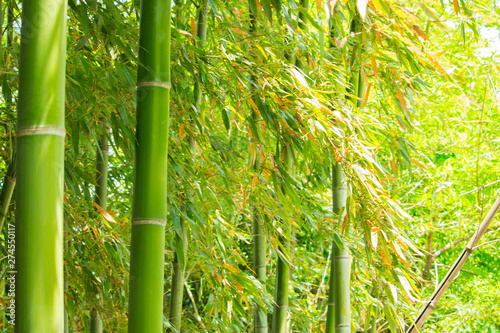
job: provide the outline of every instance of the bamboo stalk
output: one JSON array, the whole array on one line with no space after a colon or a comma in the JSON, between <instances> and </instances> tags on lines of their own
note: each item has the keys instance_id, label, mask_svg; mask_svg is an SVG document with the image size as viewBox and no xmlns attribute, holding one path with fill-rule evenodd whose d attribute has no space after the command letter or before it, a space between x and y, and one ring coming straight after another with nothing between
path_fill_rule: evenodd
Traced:
<instances>
[{"instance_id":1,"label":"bamboo stalk","mask_svg":"<svg viewBox=\"0 0 500 333\"><path fill-rule=\"evenodd\" d=\"M15 162L15 158L9 166L4 177L2 189L0 195L0 234L2 233L3 229L4 222L6 218L8 213L8 209L10 205L13 192L15 187L16 179L16 174L15 176L16 169Z\"/></svg>"},{"instance_id":2,"label":"bamboo stalk","mask_svg":"<svg viewBox=\"0 0 500 333\"><path fill-rule=\"evenodd\" d=\"M175 233L175 243L179 245L183 252L181 261L176 249L174 253L172 279L172 285L169 310L169 320L173 329L179 332L181 331L183 294L185 281L185 261L187 254L188 241L186 235L184 218L181 213L180 220L180 225L181 235ZM197 28L197 36L200 40L199 47L204 47L207 35L207 31L208 1L203 0L198 13ZM194 91L195 107L197 111L200 111L202 99L202 91L198 81L201 81L201 72L196 82L195 80ZM194 160L197 149L197 144L195 138L191 136L186 137L191 149L191 159ZM181 204L180 210L185 213L185 205ZM183 197L181 201L186 201Z\"/></svg>"},{"instance_id":3,"label":"bamboo stalk","mask_svg":"<svg viewBox=\"0 0 500 333\"><path fill-rule=\"evenodd\" d=\"M26 0L23 2L19 78L19 93L17 115L17 141L16 240L16 281L15 332L62 332L64 328L63 225L64 127L66 32L66 0Z\"/></svg>"},{"instance_id":4,"label":"bamboo stalk","mask_svg":"<svg viewBox=\"0 0 500 333\"><path fill-rule=\"evenodd\" d=\"M291 226L285 222L283 235L280 240L281 249L281 253L278 253L278 257L276 273L275 296L275 302L272 325L272 333L283 333L287 332L287 320L289 300L288 298L289 292L289 285L290 263L289 264L290 251ZM284 147L285 166L290 173L293 173L293 155L291 145L289 144Z\"/></svg>"},{"instance_id":5,"label":"bamboo stalk","mask_svg":"<svg viewBox=\"0 0 500 333\"><path fill-rule=\"evenodd\" d=\"M265 287L267 278L266 271L266 254L267 250L266 245L265 228L262 219L254 207L253 218L253 233L254 255L254 264L253 268L260 283ZM254 309L254 333L267 333L268 329L267 324L267 315L264 307L257 305Z\"/></svg>"},{"instance_id":6,"label":"bamboo stalk","mask_svg":"<svg viewBox=\"0 0 500 333\"><path fill-rule=\"evenodd\" d=\"M94 201L101 207L105 210L107 209L107 190L108 168L108 159L109 151L107 135L104 133L99 136L98 142L98 146L96 150L96 170L95 179L96 183L95 190Z\"/></svg>"},{"instance_id":7,"label":"bamboo stalk","mask_svg":"<svg viewBox=\"0 0 500 333\"><path fill-rule=\"evenodd\" d=\"M329 282L329 289L328 306L325 333L333 333L350 332L350 315L349 282L349 253L346 245L342 249L332 240L330 277ZM332 168L332 199L333 211L338 215L343 214L343 211L346 206L347 194L347 186L342 165L337 162ZM348 326L338 326L341 325L346 325L345 320L345 316L338 316L344 314L349 318L347 322Z\"/></svg>"},{"instance_id":8,"label":"bamboo stalk","mask_svg":"<svg viewBox=\"0 0 500 333\"><path fill-rule=\"evenodd\" d=\"M326 326L325 333L342 333L351 331L350 324L350 256L347 244L338 244L332 240L332 256L329 285L329 293ZM355 61L356 55L356 51L359 45L354 45L351 57L351 72L347 91L346 98L351 101L358 107L362 106L366 88L366 83L360 66ZM332 185L333 211L338 215L340 221L344 216L343 211L346 206L347 192L347 186L343 168L340 163L335 162L332 168ZM351 21L351 33L362 31L357 16ZM330 22L330 28L334 29L336 23ZM330 31L330 36L335 36L335 31ZM333 47L332 42L329 46Z\"/></svg>"},{"instance_id":9,"label":"bamboo stalk","mask_svg":"<svg viewBox=\"0 0 500 333\"><path fill-rule=\"evenodd\" d=\"M376 323L376 316L373 316L371 322L371 326L369 332L371 333L375 333L377 332Z\"/></svg>"},{"instance_id":10,"label":"bamboo stalk","mask_svg":"<svg viewBox=\"0 0 500 333\"><path fill-rule=\"evenodd\" d=\"M104 133L99 136L96 152L96 170L95 179L96 183L95 188L94 202L98 204L102 209L107 210L107 189L108 167L108 140L106 134ZM102 319L99 313L95 308L90 313L90 333L101 333L103 330L103 326Z\"/></svg>"},{"instance_id":11,"label":"bamboo stalk","mask_svg":"<svg viewBox=\"0 0 500 333\"><path fill-rule=\"evenodd\" d=\"M431 229L428 234L427 250L428 254L427 254L425 266L422 275L422 280L425 281L429 278L428 277L430 270L431 269L434 257L432 251L432 246L433 232Z\"/></svg>"},{"instance_id":12,"label":"bamboo stalk","mask_svg":"<svg viewBox=\"0 0 500 333\"><path fill-rule=\"evenodd\" d=\"M171 294L169 306L169 322L171 323L173 331L180 332L182 311L183 295L184 285L185 261L187 253L187 239L185 231L185 223L184 218L181 217L179 222L180 224L181 235L175 234L175 240L176 244L180 242L180 246L182 250L182 256L179 260L180 255L177 250L174 252L172 277L171 288ZM181 212L186 212L183 204L180 208Z\"/></svg>"},{"instance_id":13,"label":"bamboo stalk","mask_svg":"<svg viewBox=\"0 0 500 333\"><path fill-rule=\"evenodd\" d=\"M257 278L264 288L265 288L267 278L266 271L266 256L267 250L265 225L258 211L259 203L257 202L253 202L253 216L252 220L253 246L253 267ZM253 311L254 323L254 333L267 333L268 331L267 312L266 307L258 304L256 304ZM257 13L251 8L256 8L256 0L249 0L248 2L249 14L249 34L252 39L255 38ZM258 98L255 93L254 83L256 82L255 78L252 74L250 77L250 91L255 104L259 104ZM255 172L259 172L260 168L260 160L257 158L253 166ZM258 114L252 109L251 117L253 121L257 121Z\"/></svg>"},{"instance_id":14,"label":"bamboo stalk","mask_svg":"<svg viewBox=\"0 0 500 333\"><path fill-rule=\"evenodd\" d=\"M419 332L426 320L437 305L439 301L460 271L470 255L476 247L481 237L483 236L500 207L500 198L499 196L482 222L479 226L478 229L467 245L457 259L435 291L417 316L415 320L407 331L407 333L415 333Z\"/></svg>"},{"instance_id":15,"label":"bamboo stalk","mask_svg":"<svg viewBox=\"0 0 500 333\"><path fill-rule=\"evenodd\" d=\"M153 0L141 0L137 98L136 151L132 224L128 326L129 333L158 333L163 331L163 304L165 229L166 220L168 143L170 84L170 59L171 1Z\"/></svg>"},{"instance_id":16,"label":"bamboo stalk","mask_svg":"<svg viewBox=\"0 0 500 333\"><path fill-rule=\"evenodd\" d=\"M94 310L93 309L90 313L90 332L103 332L103 327L102 320L98 311Z\"/></svg>"}]
</instances>

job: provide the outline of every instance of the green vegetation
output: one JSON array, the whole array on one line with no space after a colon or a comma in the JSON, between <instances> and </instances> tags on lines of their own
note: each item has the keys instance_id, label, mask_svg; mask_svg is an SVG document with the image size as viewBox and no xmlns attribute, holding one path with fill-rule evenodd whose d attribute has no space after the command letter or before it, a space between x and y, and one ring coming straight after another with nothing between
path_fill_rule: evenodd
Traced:
<instances>
[{"instance_id":1,"label":"green vegetation","mask_svg":"<svg viewBox=\"0 0 500 333\"><path fill-rule=\"evenodd\" d=\"M209 0L73 1L45 0L3 0L1 10L0 185L0 269L3 312L0 332L126 332L407 332L429 298L441 299L422 327L421 332L495 332L500 331L499 224L490 212L499 195L500 46L499 3L485 0L415 1L371 0L310 1L306 0L213 1ZM484 219L489 224L479 238L473 236ZM15 327L9 315L15 310Z\"/></svg>"}]
</instances>

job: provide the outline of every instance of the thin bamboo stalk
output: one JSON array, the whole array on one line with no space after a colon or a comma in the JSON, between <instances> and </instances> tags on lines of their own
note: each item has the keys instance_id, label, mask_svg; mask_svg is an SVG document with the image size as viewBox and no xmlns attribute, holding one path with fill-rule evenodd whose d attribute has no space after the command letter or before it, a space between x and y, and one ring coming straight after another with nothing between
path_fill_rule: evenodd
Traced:
<instances>
[{"instance_id":1,"label":"thin bamboo stalk","mask_svg":"<svg viewBox=\"0 0 500 333\"><path fill-rule=\"evenodd\" d=\"M17 141L16 240L16 303L15 332L62 332L64 328L63 225L64 138L65 134L64 123L66 34L66 1L60 0L23 0L19 80L19 93L17 115Z\"/></svg>"},{"instance_id":2,"label":"thin bamboo stalk","mask_svg":"<svg viewBox=\"0 0 500 333\"><path fill-rule=\"evenodd\" d=\"M350 324L350 256L347 244L338 244L332 240L332 255L329 285L329 293L326 326L325 333L342 333L351 331ZM333 207L334 212L339 216L340 221L344 216L343 211L346 206L347 192L347 186L344 173L343 166L336 162L332 168L332 185ZM362 106L366 88L366 83L359 64L355 61L357 45L355 45L352 52L351 70L348 89L346 98L350 100L358 107ZM357 32L361 31L361 27L356 16L351 23L351 32ZM336 24L331 21L330 26L333 30ZM329 35L334 36L335 32L331 31ZM333 43L329 45L333 48Z\"/></svg>"},{"instance_id":3,"label":"thin bamboo stalk","mask_svg":"<svg viewBox=\"0 0 500 333\"><path fill-rule=\"evenodd\" d=\"M275 302L273 315L272 328L272 333L283 333L287 332L287 320L289 300L289 295L290 251L291 226L287 224L288 225L284 225L284 231L280 241L280 247L281 253L278 254L276 274L275 295ZM289 145L284 147L285 162L288 172L293 173L293 155L291 146Z\"/></svg>"},{"instance_id":4,"label":"thin bamboo stalk","mask_svg":"<svg viewBox=\"0 0 500 333\"><path fill-rule=\"evenodd\" d=\"M261 217L254 207L253 216L253 233L254 255L254 264L253 268L260 283L265 287L267 278L266 271L266 253L267 249L266 245L265 228ZM256 306L254 309L254 333L267 333L268 329L267 322L267 315L264 307L260 306Z\"/></svg>"},{"instance_id":5,"label":"thin bamboo stalk","mask_svg":"<svg viewBox=\"0 0 500 333\"><path fill-rule=\"evenodd\" d=\"M8 54L11 50L13 39L13 26L14 16L13 12L14 0L6 1L7 23L5 28L6 32L6 50L2 50L2 60L5 69L2 78L2 93L5 105L6 112L11 112L12 102L12 94L9 83L8 75L7 75L9 63L7 60ZM0 235L3 230L3 225L8 212L15 186L16 178L16 157L13 156L3 181L3 186L0 195ZM0 10L2 21L0 25L0 31L4 33L3 22L3 11Z\"/></svg>"},{"instance_id":6,"label":"thin bamboo stalk","mask_svg":"<svg viewBox=\"0 0 500 333\"><path fill-rule=\"evenodd\" d=\"M102 320L98 311L94 310L93 309L90 313L90 332L92 333L103 332L103 327Z\"/></svg>"},{"instance_id":7,"label":"thin bamboo stalk","mask_svg":"<svg viewBox=\"0 0 500 333\"><path fill-rule=\"evenodd\" d=\"M253 216L252 220L253 244L253 265L256 276L259 282L265 287L267 278L266 271L266 255L267 251L266 240L266 233L265 224L258 210L259 204L258 202L253 202ZM268 333L267 311L265 307L256 303L253 311L254 323L254 333ZM248 0L249 14L249 34L252 39L255 37L256 29L256 23L257 15L252 8L256 8L256 0ZM252 74L250 77L250 89L254 103L258 104L257 97L255 93L255 88L254 86L255 78ZM253 166L255 172L259 172L260 168L259 158L257 158ZM257 121L258 116L252 108L252 112L251 116L253 121Z\"/></svg>"},{"instance_id":8,"label":"thin bamboo stalk","mask_svg":"<svg viewBox=\"0 0 500 333\"><path fill-rule=\"evenodd\" d=\"M476 247L480 239L487 230L495 215L500 208L500 197L498 197L486 216L478 228L478 229L467 245L457 259L444 278L418 315L417 315L415 320L406 332L409 333L415 333L419 332L428 317L437 305L439 301L460 271L470 255Z\"/></svg>"},{"instance_id":9,"label":"thin bamboo stalk","mask_svg":"<svg viewBox=\"0 0 500 333\"><path fill-rule=\"evenodd\" d=\"M13 192L15 187L16 180L16 176L15 174L16 170L15 161L15 157L11 164L10 164L4 177L2 189L0 195L0 235L3 230L3 226L8 213L8 209L10 205Z\"/></svg>"},{"instance_id":10,"label":"thin bamboo stalk","mask_svg":"<svg viewBox=\"0 0 500 333\"><path fill-rule=\"evenodd\" d=\"M94 200L97 204L105 210L107 209L107 191L108 169L108 160L109 152L107 135L104 133L99 136L98 142L98 146L96 150L96 164L95 183L96 181Z\"/></svg>"},{"instance_id":11,"label":"thin bamboo stalk","mask_svg":"<svg viewBox=\"0 0 500 333\"><path fill-rule=\"evenodd\" d=\"M94 202L96 203L105 210L107 209L107 190L108 168L108 157L109 153L108 149L108 139L105 132L99 136L96 152L96 170L95 179L96 183L95 188ZM90 333L102 333L103 327L102 319L99 313L95 308L90 313Z\"/></svg>"},{"instance_id":12,"label":"thin bamboo stalk","mask_svg":"<svg viewBox=\"0 0 500 333\"><path fill-rule=\"evenodd\" d=\"M346 245L341 248L332 240L330 277L329 282L329 291L327 315L325 333L331 333L350 332L350 317L349 282L349 253ZM347 194L347 186L344 171L341 164L335 163L332 169L332 197L333 211L340 216L346 206ZM347 316L349 319L347 324L344 319ZM338 326L348 324L349 326Z\"/></svg>"},{"instance_id":13,"label":"thin bamboo stalk","mask_svg":"<svg viewBox=\"0 0 500 333\"><path fill-rule=\"evenodd\" d=\"M175 233L175 243L180 245L183 252L182 256L183 260L179 260L179 255L176 250L174 254L173 264L171 297L169 307L169 320L174 330L180 332L182 319L182 311L183 295L185 280L185 261L187 254L188 241L186 235L184 218L181 213L180 220L180 225L181 235ZM197 47L204 47L207 36L207 18L209 9L207 0L203 0L198 13L197 28L197 36L200 41ZM194 86L194 92L195 106L196 110L200 111L202 100L202 91L198 81L201 81L201 72ZM191 149L191 159L195 159L197 148L197 143L194 137L188 136L186 137ZM181 204L180 210L185 213L185 205ZM186 201L183 197L181 201ZM192 192L188 195L192 196Z\"/></svg>"},{"instance_id":14,"label":"thin bamboo stalk","mask_svg":"<svg viewBox=\"0 0 500 333\"><path fill-rule=\"evenodd\" d=\"M377 332L376 321L376 316L373 316L371 322L371 326L369 332L370 333L375 333Z\"/></svg>"},{"instance_id":15,"label":"thin bamboo stalk","mask_svg":"<svg viewBox=\"0 0 500 333\"><path fill-rule=\"evenodd\" d=\"M171 1L153 0L141 0L137 98L136 151L132 223L128 327L129 333L158 333L163 331L163 301L165 236L167 190L168 137L170 86L170 55Z\"/></svg>"},{"instance_id":16,"label":"thin bamboo stalk","mask_svg":"<svg viewBox=\"0 0 500 333\"><path fill-rule=\"evenodd\" d=\"M280 240L280 247L281 253L278 254L276 273L275 294L274 298L275 302L273 314L272 329L272 333L284 333L288 331L289 324L288 319L289 291L290 277L293 273L293 266L291 263L293 250L292 245L292 236L291 225L285 225L284 229L284 233ZM300 0L299 21L298 27L303 31L307 31L307 18L306 13L308 9L308 0ZM285 164L289 173L293 175L293 153L291 144L285 144L283 148L285 156ZM305 68L301 57L297 56L295 59L295 66L301 70ZM288 55L284 56L289 60L292 58Z\"/></svg>"}]
</instances>

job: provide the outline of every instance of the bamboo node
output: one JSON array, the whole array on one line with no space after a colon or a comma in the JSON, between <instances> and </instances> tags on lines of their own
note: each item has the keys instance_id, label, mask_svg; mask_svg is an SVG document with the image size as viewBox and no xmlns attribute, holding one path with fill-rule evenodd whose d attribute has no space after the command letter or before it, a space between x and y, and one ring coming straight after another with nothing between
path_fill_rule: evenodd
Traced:
<instances>
[{"instance_id":1,"label":"bamboo node","mask_svg":"<svg viewBox=\"0 0 500 333\"><path fill-rule=\"evenodd\" d=\"M43 126L35 126L19 129L16 134L17 137L27 136L40 135L54 135L58 136L65 137L66 133L66 131L63 127L51 126L45 126L41 125Z\"/></svg>"},{"instance_id":2,"label":"bamboo node","mask_svg":"<svg viewBox=\"0 0 500 333\"><path fill-rule=\"evenodd\" d=\"M166 220L160 219L132 219L132 223L131 221L132 226L137 225L158 225L165 226L166 224Z\"/></svg>"},{"instance_id":3,"label":"bamboo node","mask_svg":"<svg viewBox=\"0 0 500 333\"><path fill-rule=\"evenodd\" d=\"M335 327L350 327L350 324L338 324L340 325L335 325Z\"/></svg>"},{"instance_id":4,"label":"bamboo node","mask_svg":"<svg viewBox=\"0 0 500 333\"><path fill-rule=\"evenodd\" d=\"M171 89L171 85L170 82L152 81L142 81L144 82L140 82L137 84L137 88L151 86L155 86L164 88L169 89Z\"/></svg>"}]
</instances>

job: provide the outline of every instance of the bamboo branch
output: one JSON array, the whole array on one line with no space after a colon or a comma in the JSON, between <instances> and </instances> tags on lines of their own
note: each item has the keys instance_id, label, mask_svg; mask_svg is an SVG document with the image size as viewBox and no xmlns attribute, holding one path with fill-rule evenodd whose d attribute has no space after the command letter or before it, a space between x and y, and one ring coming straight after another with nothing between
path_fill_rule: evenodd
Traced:
<instances>
[{"instance_id":1,"label":"bamboo branch","mask_svg":"<svg viewBox=\"0 0 500 333\"><path fill-rule=\"evenodd\" d=\"M435 258L439 256L444 252L449 249L453 246L458 244L462 242L471 238L474 234L475 233L472 233L468 235L455 240L451 242L441 249L437 251L436 251L432 254L433 258ZM487 232L489 232L497 230L500 228L500 226L493 228L488 230Z\"/></svg>"},{"instance_id":2,"label":"bamboo branch","mask_svg":"<svg viewBox=\"0 0 500 333\"><path fill-rule=\"evenodd\" d=\"M499 242L500 242L500 239L495 239L497 240L493 240L479 245L473 248L472 250L476 250L478 248L492 243Z\"/></svg>"},{"instance_id":3,"label":"bamboo branch","mask_svg":"<svg viewBox=\"0 0 500 333\"><path fill-rule=\"evenodd\" d=\"M439 256L447 250L456 245L462 242L471 238L474 234L472 233L468 235L455 240L451 242L439 250L434 252L432 255L433 258L435 258Z\"/></svg>"},{"instance_id":4,"label":"bamboo branch","mask_svg":"<svg viewBox=\"0 0 500 333\"><path fill-rule=\"evenodd\" d=\"M439 301L460 271L470 255L473 251L480 239L484 234L500 207L500 198L499 196L478 228L476 232L471 238L469 242L448 272L443 280L417 316L415 320L406 333L417 333L421 328L430 314L437 305Z\"/></svg>"},{"instance_id":5,"label":"bamboo branch","mask_svg":"<svg viewBox=\"0 0 500 333\"><path fill-rule=\"evenodd\" d=\"M481 186L467 192L460 194L459 197L465 196L466 195L477 191L493 185L499 183L500 183L500 180L497 180L497 181L490 183L486 185Z\"/></svg>"}]
</instances>

